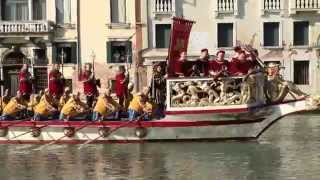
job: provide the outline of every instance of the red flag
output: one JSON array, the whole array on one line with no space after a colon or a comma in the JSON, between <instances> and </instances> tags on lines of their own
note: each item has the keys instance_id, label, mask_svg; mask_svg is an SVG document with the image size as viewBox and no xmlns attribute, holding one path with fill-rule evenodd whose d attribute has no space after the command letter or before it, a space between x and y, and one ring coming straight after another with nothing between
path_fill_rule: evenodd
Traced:
<instances>
[{"instance_id":1,"label":"red flag","mask_svg":"<svg viewBox=\"0 0 320 180\"><path fill-rule=\"evenodd\" d=\"M178 61L180 57L180 53L183 52L187 52L189 38L192 26L194 23L194 21L192 21L180 18L174 17L171 32L169 49L168 54L168 75L172 77L173 76L174 76L178 73L183 73L181 62Z\"/></svg>"}]
</instances>

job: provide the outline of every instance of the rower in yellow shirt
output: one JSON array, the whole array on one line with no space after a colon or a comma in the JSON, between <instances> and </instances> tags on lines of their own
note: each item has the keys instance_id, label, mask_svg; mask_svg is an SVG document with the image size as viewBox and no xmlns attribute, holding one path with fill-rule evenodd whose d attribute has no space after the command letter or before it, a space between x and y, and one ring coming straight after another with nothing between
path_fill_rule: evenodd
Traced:
<instances>
[{"instance_id":1,"label":"rower in yellow shirt","mask_svg":"<svg viewBox=\"0 0 320 180\"><path fill-rule=\"evenodd\" d=\"M33 119L37 121L43 120L47 120L50 118L48 117L53 117L57 112L56 104L53 97L52 96L49 92L50 91L45 91L45 94L41 97L40 101L34 108L34 117Z\"/></svg>"},{"instance_id":2,"label":"rower in yellow shirt","mask_svg":"<svg viewBox=\"0 0 320 180\"><path fill-rule=\"evenodd\" d=\"M1 114L2 112L5 107L9 102L10 101L9 90L7 89L4 91L4 95L1 97L0 102L1 103L0 108Z\"/></svg>"},{"instance_id":3,"label":"rower in yellow shirt","mask_svg":"<svg viewBox=\"0 0 320 180\"><path fill-rule=\"evenodd\" d=\"M106 89L104 93L99 96L96 104L93 111L93 115L92 120L96 121L101 120L105 120L106 118L111 116L114 115L114 119L115 119L119 118L117 116L121 106L111 97L111 91L110 89Z\"/></svg>"},{"instance_id":4,"label":"rower in yellow shirt","mask_svg":"<svg viewBox=\"0 0 320 180\"><path fill-rule=\"evenodd\" d=\"M142 118L145 120L149 120L151 119L152 111L152 104L149 102L148 101L149 88L147 87L145 87L142 92L135 95L129 105L128 111L129 115L129 119L130 121L140 116L144 116Z\"/></svg>"},{"instance_id":5,"label":"rower in yellow shirt","mask_svg":"<svg viewBox=\"0 0 320 180\"><path fill-rule=\"evenodd\" d=\"M64 92L59 101L59 110L63 109L62 108L67 102L70 98L71 91L69 87L66 87L64 90Z\"/></svg>"},{"instance_id":6,"label":"rower in yellow shirt","mask_svg":"<svg viewBox=\"0 0 320 180\"><path fill-rule=\"evenodd\" d=\"M63 106L61 110L59 119L62 120L68 121L69 120L79 120L85 118L86 112L87 114L90 110L86 105L86 104L81 101L80 98L80 94L79 92L77 93L72 95L65 105Z\"/></svg>"},{"instance_id":7,"label":"rower in yellow shirt","mask_svg":"<svg viewBox=\"0 0 320 180\"><path fill-rule=\"evenodd\" d=\"M21 91L17 91L17 93L15 97L11 98L9 102L5 107L3 110L2 116L1 119L4 120L17 120L23 118L24 114L25 112L26 114L27 107L27 103L23 98L21 93L19 92Z\"/></svg>"}]
</instances>

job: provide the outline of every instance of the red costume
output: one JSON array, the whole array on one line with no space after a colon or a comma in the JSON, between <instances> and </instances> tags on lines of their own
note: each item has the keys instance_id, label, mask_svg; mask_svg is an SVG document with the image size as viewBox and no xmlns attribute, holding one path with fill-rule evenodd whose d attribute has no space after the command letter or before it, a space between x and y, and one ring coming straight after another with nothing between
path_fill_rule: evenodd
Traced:
<instances>
[{"instance_id":1,"label":"red costume","mask_svg":"<svg viewBox=\"0 0 320 180\"><path fill-rule=\"evenodd\" d=\"M64 87L64 83L62 78L62 74L57 70L52 70L49 74L49 93L54 96L56 97L60 97L63 93Z\"/></svg>"},{"instance_id":2,"label":"red costume","mask_svg":"<svg viewBox=\"0 0 320 180\"><path fill-rule=\"evenodd\" d=\"M221 61L217 60L212 60L214 61L209 61L209 68L211 72L212 70L215 74L218 73L223 73L221 74L219 75L223 75L224 72L222 71L228 72L230 67L230 63L226 60Z\"/></svg>"},{"instance_id":3,"label":"red costume","mask_svg":"<svg viewBox=\"0 0 320 180\"><path fill-rule=\"evenodd\" d=\"M87 96L96 96L98 93L97 87L95 81L94 77L92 76L92 72L90 71L86 71L82 73L82 79L86 82L83 82L84 94Z\"/></svg>"},{"instance_id":4,"label":"red costume","mask_svg":"<svg viewBox=\"0 0 320 180\"><path fill-rule=\"evenodd\" d=\"M247 75L250 69L253 69L255 65L252 61L248 60L244 60L240 61L239 59L233 58L230 63L230 71L229 71L231 75Z\"/></svg>"},{"instance_id":5,"label":"red costume","mask_svg":"<svg viewBox=\"0 0 320 180\"><path fill-rule=\"evenodd\" d=\"M115 90L117 97L124 97L126 95L127 91L127 85L125 81L126 81L126 77L124 73L118 73L115 78L116 81L115 86Z\"/></svg>"},{"instance_id":6,"label":"red costume","mask_svg":"<svg viewBox=\"0 0 320 180\"><path fill-rule=\"evenodd\" d=\"M19 90L22 95L30 95L32 92L32 84L31 75L27 70L23 70L21 71L20 72L18 77L19 79Z\"/></svg>"}]
</instances>

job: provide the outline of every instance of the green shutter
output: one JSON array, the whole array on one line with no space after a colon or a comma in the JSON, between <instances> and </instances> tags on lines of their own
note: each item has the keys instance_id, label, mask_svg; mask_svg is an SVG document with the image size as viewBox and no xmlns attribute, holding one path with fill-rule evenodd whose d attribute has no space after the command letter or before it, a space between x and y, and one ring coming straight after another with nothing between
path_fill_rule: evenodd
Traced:
<instances>
[{"instance_id":1,"label":"green shutter","mask_svg":"<svg viewBox=\"0 0 320 180\"><path fill-rule=\"evenodd\" d=\"M130 41L129 40L126 44L126 51L127 55L129 55L128 63L132 63L132 54L133 56L132 49L132 42Z\"/></svg>"},{"instance_id":2,"label":"green shutter","mask_svg":"<svg viewBox=\"0 0 320 180\"><path fill-rule=\"evenodd\" d=\"M111 46L112 42L111 41L107 41L109 42L106 42L106 51L107 57L106 55L107 59L107 63L112 63L112 55Z\"/></svg>"}]
</instances>

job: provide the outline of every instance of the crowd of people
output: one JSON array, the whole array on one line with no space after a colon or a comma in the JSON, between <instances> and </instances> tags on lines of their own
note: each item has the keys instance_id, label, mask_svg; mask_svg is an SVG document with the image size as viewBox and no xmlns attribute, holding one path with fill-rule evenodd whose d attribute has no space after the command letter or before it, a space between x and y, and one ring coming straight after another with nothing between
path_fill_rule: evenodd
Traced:
<instances>
[{"instance_id":1,"label":"crowd of people","mask_svg":"<svg viewBox=\"0 0 320 180\"><path fill-rule=\"evenodd\" d=\"M98 79L96 79L90 63L86 63L78 79L83 83L83 93L85 96L85 101L82 101L80 92L72 93L69 87L65 87L65 81L63 75L60 71L60 65L56 63L53 67L48 76L49 80L47 89L36 94L33 93L34 87L34 83L32 75L28 70L28 65L24 64L19 74L19 89L14 97L10 98L6 89L1 99L1 104L0 109L2 113L1 120L9 120L30 119L36 121L55 119L67 121L72 120L91 120L98 121L110 119L117 120L121 117L130 120L140 118L145 120L149 119L153 113L153 106L148 97L150 88L144 88L142 92L132 95L133 85L129 83L128 76L125 71L125 68L121 66L116 75L115 93L117 97L118 101L114 100L112 96L112 89L107 88L103 90L98 91Z\"/></svg>"},{"instance_id":2,"label":"crowd of people","mask_svg":"<svg viewBox=\"0 0 320 180\"><path fill-rule=\"evenodd\" d=\"M83 84L83 93L86 101L82 101L80 93L72 93L69 87L65 87L65 81L63 75L60 71L60 64L54 64L48 76L48 89L41 91L37 94L34 93L34 84L33 77L28 70L28 65L24 64L19 74L19 89L15 97L10 98L7 89L1 99L1 104L2 120L13 120L33 117L32 120L39 120L58 119L67 121L71 120L90 119L96 121L112 119L120 119L123 117L130 120L137 118L149 119L155 116L162 117L166 104L166 79L168 75L166 72L166 63L162 64L157 64L154 66L153 75L150 86L146 87L139 93L133 94L133 85L129 80L129 75L126 71L125 67L120 66L115 77L116 82L114 89L104 89L99 91L97 87L99 84L92 69L92 64L86 63L83 70L80 74L79 79ZM225 59L225 50L219 50L216 54L215 58L211 60L208 49L202 49L199 59L192 61L188 61L186 52L181 52L174 74L168 76L181 77L212 77L214 81L222 77L233 76L241 76L245 77L258 72L262 72L263 65L257 59L258 52L254 49L246 50L240 47L235 47L233 56L228 60ZM111 96L114 91L117 100Z\"/></svg>"}]
</instances>

